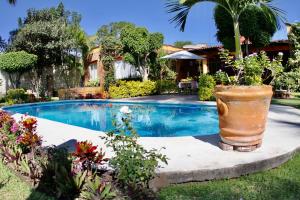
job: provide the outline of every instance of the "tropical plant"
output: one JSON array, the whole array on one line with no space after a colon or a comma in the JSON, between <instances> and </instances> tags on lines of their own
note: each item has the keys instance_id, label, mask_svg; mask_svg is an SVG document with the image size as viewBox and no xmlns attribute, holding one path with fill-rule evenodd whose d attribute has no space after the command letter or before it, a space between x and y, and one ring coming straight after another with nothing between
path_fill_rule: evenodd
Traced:
<instances>
[{"instance_id":1,"label":"tropical plant","mask_svg":"<svg viewBox=\"0 0 300 200\"><path fill-rule=\"evenodd\" d=\"M106 183L102 182L100 177L96 176L95 176L91 178L93 179L88 179L86 185L85 185L83 190L80 195L81 198L89 200L100 200L113 199L116 195L116 193L112 191L111 185Z\"/></svg>"},{"instance_id":2,"label":"tropical plant","mask_svg":"<svg viewBox=\"0 0 300 200\"><path fill-rule=\"evenodd\" d=\"M272 37L278 28L274 22L269 20L261 9L255 6L248 6L241 14L239 18L241 36L245 37L243 43L245 47L245 52L247 56L249 53L249 49L248 47L250 43L252 47L260 48L258 47L263 47L269 44ZM226 9L221 6L215 6L214 16L215 22L217 29L217 35L216 33L217 39L225 46L223 47L230 50L234 50L235 46L234 37L233 22L231 19L230 15L226 10Z\"/></svg>"},{"instance_id":3,"label":"tropical plant","mask_svg":"<svg viewBox=\"0 0 300 200\"><path fill-rule=\"evenodd\" d=\"M16 0L7 0L8 3L12 5L15 5L16 4Z\"/></svg>"},{"instance_id":4,"label":"tropical plant","mask_svg":"<svg viewBox=\"0 0 300 200\"><path fill-rule=\"evenodd\" d=\"M188 15L190 11L196 4L206 2L211 2L224 8L229 14L232 19L234 32L235 44L235 55L237 59L241 59L242 55L240 39L241 38L240 31L240 16L248 7L253 6L260 8L265 15L269 21L274 22L279 28L280 24L280 18L282 18L284 12L280 9L275 7L271 4L274 0L179 0L173 1L175 0L169 0L166 6L169 13L177 13L172 19L171 17L171 22L175 22L176 26L180 26L180 31L184 31Z\"/></svg>"},{"instance_id":5,"label":"tropical plant","mask_svg":"<svg viewBox=\"0 0 300 200\"><path fill-rule=\"evenodd\" d=\"M75 165L73 170L74 172L79 171L83 171L87 170L91 175L92 170L96 168L96 169L101 165L102 165L109 160L105 157L105 153L103 153L101 148L100 151L97 151L97 146L93 146L92 142L84 141L82 142L77 142L76 145L76 149L74 153L71 155L75 158L74 162L74 166Z\"/></svg>"},{"instance_id":6,"label":"tropical plant","mask_svg":"<svg viewBox=\"0 0 300 200\"><path fill-rule=\"evenodd\" d=\"M10 81L10 82L14 88L19 88L20 86L20 82L21 76L23 73L28 71L33 68L36 64L38 59L36 55L27 53L28 52L22 51L18 51L20 52L10 52L2 54L0 54L0 69L8 73Z\"/></svg>"}]
</instances>

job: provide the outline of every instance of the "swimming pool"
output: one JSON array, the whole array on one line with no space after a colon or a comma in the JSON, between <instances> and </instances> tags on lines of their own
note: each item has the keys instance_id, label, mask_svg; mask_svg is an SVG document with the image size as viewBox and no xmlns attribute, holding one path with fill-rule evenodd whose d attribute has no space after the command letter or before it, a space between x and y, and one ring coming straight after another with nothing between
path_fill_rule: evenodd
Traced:
<instances>
[{"instance_id":1,"label":"swimming pool","mask_svg":"<svg viewBox=\"0 0 300 200\"><path fill-rule=\"evenodd\" d=\"M114 119L118 120L121 114L120 109L124 106L128 106L131 111L133 126L142 137L165 137L188 136L195 136L215 134L219 132L217 111L215 106L192 104L174 104L152 103L119 102L82 100L80 101L65 101L19 105L15 106L5 107L3 109L9 112L14 113L26 114L37 117L72 125L99 131L108 131L113 129L112 120Z\"/></svg>"}]
</instances>

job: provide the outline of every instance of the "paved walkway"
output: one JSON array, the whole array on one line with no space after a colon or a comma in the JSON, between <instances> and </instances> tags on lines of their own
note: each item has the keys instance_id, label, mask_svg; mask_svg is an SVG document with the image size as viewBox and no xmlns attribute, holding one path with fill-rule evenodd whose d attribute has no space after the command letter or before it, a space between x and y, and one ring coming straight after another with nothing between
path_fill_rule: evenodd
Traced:
<instances>
[{"instance_id":1,"label":"paved walkway","mask_svg":"<svg viewBox=\"0 0 300 200\"><path fill-rule=\"evenodd\" d=\"M294 108L282 106L272 105L270 109L266 131L262 147L250 153L232 152L223 151L218 147L219 135L196 137L150 138L141 138L140 142L147 148L155 148L159 149L165 147L162 151L169 158L168 165L158 170L159 177L152 182L153 187L161 187L173 183L180 183L192 181L201 181L224 178L230 178L263 170L273 168L287 161L295 151L300 150L300 111ZM72 146L76 141L85 140L90 140L102 147L103 143L99 137L103 133L48 120L42 119L38 119L38 131L44 137L45 145ZM126 99L121 101L147 101L185 103L204 103L198 101L196 96L163 95L163 96L144 97L140 98Z\"/></svg>"}]
</instances>

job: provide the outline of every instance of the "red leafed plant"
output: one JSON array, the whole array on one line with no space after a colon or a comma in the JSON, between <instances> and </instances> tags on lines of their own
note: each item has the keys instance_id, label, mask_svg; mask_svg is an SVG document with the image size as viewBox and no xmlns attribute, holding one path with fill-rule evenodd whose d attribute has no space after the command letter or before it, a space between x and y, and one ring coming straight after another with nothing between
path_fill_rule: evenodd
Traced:
<instances>
[{"instance_id":1,"label":"red leafed plant","mask_svg":"<svg viewBox=\"0 0 300 200\"><path fill-rule=\"evenodd\" d=\"M22 122L21 122L24 128L28 130L30 132L36 132L37 122L38 121L34 118L30 117L26 118L22 117Z\"/></svg>"},{"instance_id":2,"label":"red leafed plant","mask_svg":"<svg viewBox=\"0 0 300 200\"><path fill-rule=\"evenodd\" d=\"M36 129L37 125L37 121L35 118L23 116L19 124L20 124L21 135L17 138L17 143L19 143L23 147L26 149L33 149L38 146L40 146L42 142L42 138L37 134Z\"/></svg>"},{"instance_id":3,"label":"red leafed plant","mask_svg":"<svg viewBox=\"0 0 300 200\"><path fill-rule=\"evenodd\" d=\"M76 147L75 152L71 155L74 157L75 157L76 168L78 168L78 167L82 170L92 170L92 165L100 165L108 161L107 157L106 159L105 157L105 153L104 153L101 148L100 151L97 151L97 146L92 146L94 145L90 142L86 141L81 141L83 142L77 142L75 146ZM77 165L79 164L80 166Z\"/></svg>"}]
</instances>

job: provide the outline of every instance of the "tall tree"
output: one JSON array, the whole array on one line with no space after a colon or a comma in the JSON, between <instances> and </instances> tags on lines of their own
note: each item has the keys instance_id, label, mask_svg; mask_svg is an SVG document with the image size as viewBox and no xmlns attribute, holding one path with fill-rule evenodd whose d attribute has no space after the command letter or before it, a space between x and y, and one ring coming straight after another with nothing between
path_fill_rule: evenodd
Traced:
<instances>
[{"instance_id":1,"label":"tall tree","mask_svg":"<svg viewBox=\"0 0 300 200\"><path fill-rule=\"evenodd\" d=\"M151 55L157 54L158 50L162 47L164 38L161 33L150 33L146 28L140 27L128 27L122 30L121 35L121 41L124 46L123 51L125 54L125 60L136 66L137 70L139 71L142 76L144 81L147 80L150 72L150 67L153 60Z\"/></svg>"},{"instance_id":2,"label":"tall tree","mask_svg":"<svg viewBox=\"0 0 300 200\"><path fill-rule=\"evenodd\" d=\"M181 48L186 45L189 45L194 44L190 41L176 41L175 43L174 41L174 46L180 48Z\"/></svg>"},{"instance_id":3,"label":"tall tree","mask_svg":"<svg viewBox=\"0 0 300 200\"><path fill-rule=\"evenodd\" d=\"M122 21L118 22L114 22L107 25L105 25L101 26L97 32L97 37L94 43L99 46L101 47L100 59L99 63L102 77L100 77L100 86L105 88L105 90L108 90L110 84L114 83L114 63L116 58L122 54L123 46L120 38L122 30L126 28L127 27L134 27L134 24L133 24L129 22Z\"/></svg>"},{"instance_id":4,"label":"tall tree","mask_svg":"<svg viewBox=\"0 0 300 200\"><path fill-rule=\"evenodd\" d=\"M268 19L262 11L261 9L254 6L250 6L245 9L243 13L242 12L239 19L241 35L245 38L244 43L246 48L246 53L248 56L248 44L251 43L255 47L261 47L265 46L269 44L272 37L277 29L276 24ZM214 16L215 21L217 29L217 39L223 44L226 49L234 50L234 32L232 28L233 26L233 22L230 16L226 10L221 6L216 6Z\"/></svg>"},{"instance_id":5,"label":"tall tree","mask_svg":"<svg viewBox=\"0 0 300 200\"><path fill-rule=\"evenodd\" d=\"M27 11L27 14L12 40L10 49L17 51L24 50L27 52L34 54L38 56L38 62L32 76L37 77L31 80L37 92L43 95L44 93L51 95L53 84L53 75L54 69L58 67L62 68L70 64L70 57L76 56L76 50L80 44L76 37L77 36L83 33L78 27L80 19L79 15L75 16L70 12L65 10L63 5L61 2L57 8L50 8L39 10L31 9Z\"/></svg>"},{"instance_id":6,"label":"tall tree","mask_svg":"<svg viewBox=\"0 0 300 200\"><path fill-rule=\"evenodd\" d=\"M242 58L242 55L240 39L241 38L240 31L240 17L243 12L250 6L254 6L260 9L269 20L275 23L280 28L280 18L284 12L280 9L275 7L270 4L275 0L179 0L173 1L175 0L170 0L166 5L169 13L175 13L175 16L170 20L176 23L177 26L180 26L180 31L184 31L188 15L190 11L196 4L206 2L211 2L223 7L227 11L231 18L233 23L234 36L235 44L235 50L236 58L238 59Z\"/></svg>"}]
</instances>

